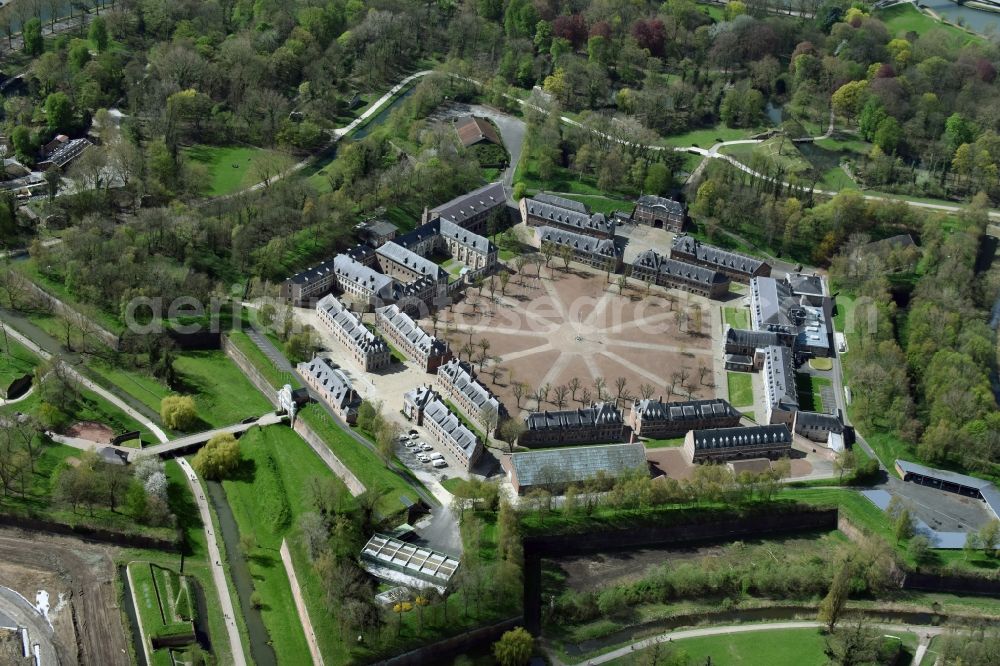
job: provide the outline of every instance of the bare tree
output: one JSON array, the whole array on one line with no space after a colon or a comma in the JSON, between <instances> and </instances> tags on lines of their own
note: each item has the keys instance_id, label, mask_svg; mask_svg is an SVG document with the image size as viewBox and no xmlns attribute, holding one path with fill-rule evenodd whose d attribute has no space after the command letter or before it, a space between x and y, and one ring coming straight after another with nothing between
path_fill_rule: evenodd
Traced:
<instances>
[{"instance_id":1,"label":"bare tree","mask_svg":"<svg viewBox=\"0 0 1000 666\"><path fill-rule=\"evenodd\" d=\"M572 377L568 384L568 388L571 394L571 398L575 401L577 392L581 389L581 380L577 377Z\"/></svg>"},{"instance_id":2,"label":"bare tree","mask_svg":"<svg viewBox=\"0 0 1000 666\"><path fill-rule=\"evenodd\" d=\"M557 251L556 246L552 243L547 241L541 242L540 251L544 259L545 267L548 268L552 259L555 255Z\"/></svg>"},{"instance_id":3,"label":"bare tree","mask_svg":"<svg viewBox=\"0 0 1000 666\"><path fill-rule=\"evenodd\" d=\"M506 290L510 281L511 275L508 271L502 270L499 274L500 292L502 296L506 295Z\"/></svg>"},{"instance_id":4,"label":"bare tree","mask_svg":"<svg viewBox=\"0 0 1000 666\"><path fill-rule=\"evenodd\" d=\"M479 362L479 368L481 371L485 363L485 362L489 357L488 353L491 347L491 342L486 338L482 338L478 341L477 345L481 351Z\"/></svg>"},{"instance_id":5,"label":"bare tree","mask_svg":"<svg viewBox=\"0 0 1000 666\"><path fill-rule=\"evenodd\" d=\"M628 276L624 273L619 275L617 279L617 286L619 290L619 294L622 295L625 289L628 285Z\"/></svg>"},{"instance_id":6,"label":"bare tree","mask_svg":"<svg viewBox=\"0 0 1000 666\"><path fill-rule=\"evenodd\" d=\"M471 343L465 342L459 350L459 359L461 359L463 355L467 357L470 363L472 361L472 357L474 349Z\"/></svg>"},{"instance_id":7,"label":"bare tree","mask_svg":"<svg viewBox=\"0 0 1000 666\"><path fill-rule=\"evenodd\" d=\"M573 250L568 246L563 245L559 249L559 256L563 263L564 269L568 271L571 262L573 258Z\"/></svg>"},{"instance_id":8,"label":"bare tree","mask_svg":"<svg viewBox=\"0 0 1000 666\"><path fill-rule=\"evenodd\" d=\"M549 394L551 390L551 386L549 383L545 383L540 389L542 396L543 400L548 401Z\"/></svg>"},{"instance_id":9,"label":"bare tree","mask_svg":"<svg viewBox=\"0 0 1000 666\"><path fill-rule=\"evenodd\" d=\"M569 391L568 387L565 385L560 385L554 388L555 401L555 405L560 409L566 404L566 397Z\"/></svg>"},{"instance_id":10,"label":"bare tree","mask_svg":"<svg viewBox=\"0 0 1000 666\"><path fill-rule=\"evenodd\" d=\"M647 383L642 383L640 387L639 391L642 398L647 400L651 398L655 392L655 387Z\"/></svg>"},{"instance_id":11,"label":"bare tree","mask_svg":"<svg viewBox=\"0 0 1000 666\"><path fill-rule=\"evenodd\" d=\"M615 380L616 394L616 405L624 399L627 395L627 379L623 377L619 377Z\"/></svg>"},{"instance_id":12,"label":"bare tree","mask_svg":"<svg viewBox=\"0 0 1000 666\"><path fill-rule=\"evenodd\" d=\"M594 380L594 387L595 399L599 401L603 399L604 391L606 386L606 382L603 377L599 377Z\"/></svg>"},{"instance_id":13,"label":"bare tree","mask_svg":"<svg viewBox=\"0 0 1000 666\"><path fill-rule=\"evenodd\" d=\"M542 390L539 386L532 394L532 398L533 397L536 403L536 411L540 411L543 401L543 395Z\"/></svg>"},{"instance_id":14,"label":"bare tree","mask_svg":"<svg viewBox=\"0 0 1000 666\"><path fill-rule=\"evenodd\" d=\"M699 366L700 382L704 385L706 375L711 376L713 370L706 366Z\"/></svg>"},{"instance_id":15,"label":"bare tree","mask_svg":"<svg viewBox=\"0 0 1000 666\"><path fill-rule=\"evenodd\" d=\"M521 401L522 397L526 394L528 388L527 385L519 381L515 381L517 382L512 382L512 391L515 397L517 407L520 408Z\"/></svg>"},{"instance_id":16,"label":"bare tree","mask_svg":"<svg viewBox=\"0 0 1000 666\"><path fill-rule=\"evenodd\" d=\"M584 405L591 403L592 395L590 389L584 387L581 391L581 397L580 402Z\"/></svg>"},{"instance_id":17,"label":"bare tree","mask_svg":"<svg viewBox=\"0 0 1000 666\"><path fill-rule=\"evenodd\" d=\"M503 368L499 365L502 359L498 356L495 355L490 357L491 365L491 370L490 368L492 379L494 384L498 384L498 376L502 374Z\"/></svg>"},{"instance_id":18,"label":"bare tree","mask_svg":"<svg viewBox=\"0 0 1000 666\"><path fill-rule=\"evenodd\" d=\"M523 273L524 269L528 262L528 258L525 254L520 254L515 257L513 261L518 277L518 281L522 284L524 284L523 277Z\"/></svg>"}]
</instances>

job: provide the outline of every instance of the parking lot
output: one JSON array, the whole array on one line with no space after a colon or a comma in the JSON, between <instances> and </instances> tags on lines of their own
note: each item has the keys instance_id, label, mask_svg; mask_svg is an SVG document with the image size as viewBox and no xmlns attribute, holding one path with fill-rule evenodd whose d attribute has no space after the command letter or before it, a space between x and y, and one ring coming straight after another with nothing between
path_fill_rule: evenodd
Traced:
<instances>
[{"instance_id":1,"label":"parking lot","mask_svg":"<svg viewBox=\"0 0 1000 666\"><path fill-rule=\"evenodd\" d=\"M977 530L987 523L992 517L984 502L980 500L909 482L890 477L881 488L901 498L914 516L924 521L931 529L947 532L962 532L970 529Z\"/></svg>"}]
</instances>

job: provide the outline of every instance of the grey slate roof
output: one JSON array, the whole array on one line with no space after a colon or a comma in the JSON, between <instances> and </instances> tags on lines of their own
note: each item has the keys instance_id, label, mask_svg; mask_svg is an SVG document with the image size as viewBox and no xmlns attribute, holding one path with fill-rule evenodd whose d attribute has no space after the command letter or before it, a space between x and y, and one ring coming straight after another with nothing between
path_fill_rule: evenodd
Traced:
<instances>
[{"instance_id":1,"label":"grey slate roof","mask_svg":"<svg viewBox=\"0 0 1000 666\"><path fill-rule=\"evenodd\" d=\"M798 399L792 354L789 348L777 344L764 348L764 362L762 372L767 403L772 407L781 407L790 411L798 410Z\"/></svg>"},{"instance_id":2,"label":"grey slate roof","mask_svg":"<svg viewBox=\"0 0 1000 666\"><path fill-rule=\"evenodd\" d=\"M376 251L380 256L384 256L417 272L424 276L437 280L447 278L447 272L435 263L404 247L393 241L389 241L379 247Z\"/></svg>"},{"instance_id":3,"label":"grey slate roof","mask_svg":"<svg viewBox=\"0 0 1000 666\"><path fill-rule=\"evenodd\" d=\"M474 233L458 225L447 220L441 219L439 223L441 235L451 239L482 254L487 254L496 251L496 246L491 243L488 238Z\"/></svg>"},{"instance_id":4,"label":"grey slate roof","mask_svg":"<svg viewBox=\"0 0 1000 666\"><path fill-rule=\"evenodd\" d=\"M561 246L570 246L573 250L608 258L614 258L620 254L612 239L600 239L552 227L544 226L538 228L539 239L543 242L549 242Z\"/></svg>"},{"instance_id":5,"label":"grey slate roof","mask_svg":"<svg viewBox=\"0 0 1000 666\"><path fill-rule=\"evenodd\" d=\"M770 346L779 344L779 337L776 332L768 331L761 331L742 329L728 328L726 332L725 344L730 344L755 348L764 348Z\"/></svg>"},{"instance_id":6,"label":"grey slate roof","mask_svg":"<svg viewBox=\"0 0 1000 666\"><path fill-rule=\"evenodd\" d=\"M527 198L526 207L528 214L551 222L573 227L582 230L590 230L613 236L615 225L614 219L609 220L601 213L590 214L586 212L553 204L546 201L540 201L536 198Z\"/></svg>"},{"instance_id":7,"label":"grey slate roof","mask_svg":"<svg viewBox=\"0 0 1000 666\"><path fill-rule=\"evenodd\" d=\"M572 410L535 412L528 415L525 421L528 431L549 430L555 430L568 428L601 424L618 424L624 422L622 412L611 403L602 402L593 403L590 407Z\"/></svg>"},{"instance_id":8,"label":"grey slate roof","mask_svg":"<svg viewBox=\"0 0 1000 666\"><path fill-rule=\"evenodd\" d=\"M662 210L668 215L684 216L685 212L684 205L677 201L662 197L651 195L644 195L637 200L637 204L645 208Z\"/></svg>"},{"instance_id":9,"label":"grey slate roof","mask_svg":"<svg viewBox=\"0 0 1000 666\"><path fill-rule=\"evenodd\" d=\"M788 325L793 323L791 315L799 306L797 297L793 294L791 286L786 281L768 277L756 277L750 280L751 308L760 329L768 325Z\"/></svg>"},{"instance_id":10,"label":"grey slate roof","mask_svg":"<svg viewBox=\"0 0 1000 666\"><path fill-rule=\"evenodd\" d=\"M444 402L436 398L431 398L424 409L424 419L428 418L436 423L452 441L455 446L469 459L475 457L476 451L480 444L475 434L465 426L457 416L451 412Z\"/></svg>"},{"instance_id":11,"label":"grey slate roof","mask_svg":"<svg viewBox=\"0 0 1000 666\"><path fill-rule=\"evenodd\" d=\"M394 304L376 310L377 315L384 322L396 330L424 355L431 356L440 356L447 352L448 346L446 342L430 335L423 331L411 317L400 310L398 306Z\"/></svg>"},{"instance_id":12,"label":"grey slate roof","mask_svg":"<svg viewBox=\"0 0 1000 666\"><path fill-rule=\"evenodd\" d=\"M550 483L571 483L583 481L594 477L599 472L603 472L612 477L620 476L624 472L639 469L648 470L644 447L641 443L589 446L511 453L511 463L520 486L528 486Z\"/></svg>"},{"instance_id":13,"label":"grey slate roof","mask_svg":"<svg viewBox=\"0 0 1000 666\"><path fill-rule=\"evenodd\" d=\"M551 194L542 192L537 194L533 198L534 201L540 202L563 208L581 213L588 214L587 206L581 202Z\"/></svg>"},{"instance_id":14,"label":"grey slate roof","mask_svg":"<svg viewBox=\"0 0 1000 666\"><path fill-rule=\"evenodd\" d=\"M471 367L457 358L453 358L438 368L438 375L447 378L452 385L479 409L490 408L494 409L499 416L506 414L506 409L494 395L481 383L476 379Z\"/></svg>"},{"instance_id":15,"label":"grey slate roof","mask_svg":"<svg viewBox=\"0 0 1000 666\"><path fill-rule=\"evenodd\" d=\"M332 319L335 325L345 332L359 349L367 353L388 351L388 347L383 339L368 329L354 313L348 310L332 295L327 295L318 302L316 306L318 311L326 312Z\"/></svg>"},{"instance_id":16,"label":"grey slate roof","mask_svg":"<svg viewBox=\"0 0 1000 666\"><path fill-rule=\"evenodd\" d=\"M824 283L822 277L817 274L797 273L787 273L786 279L793 293L799 295L822 297L825 293Z\"/></svg>"},{"instance_id":17,"label":"grey slate roof","mask_svg":"<svg viewBox=\"0 0 1000 666\"><path fill-rule=\"evenodd\" d=\"M320 357L315 357L310 361L297 364L297 370L304 375L309 375L317 379L321 387L329 393L333 403L345 409L354 399L353 386L349 379L341 370L334 368L328 359Z\"/></svg>"},{"instance_id":18,"label":"grey slate roof","mask_svg":"<svg viewBox=\"0 0 1000 666\"><path fill-rule=\"evenodd\" d=\"M326 276L335 269L336 258L326 261L314 267L308 268L288 278L288 281L297 284L305 284L314 282Z\"/></svg>"},{"instance_id":19,"label":"grey slate roof","mask_svg":"<svg viewBox=\"0 0 1000 666\"><path fill-rule=\"evenodd\" d=\"M637 257L633 263L634 268L639 269L653 270L660 274L674 276L691 281L707 285L729 282L729 278L720 272L662 256L653 249L648 249Z\"/></svg>"},{"instance_id":20,"label":"grey slate roof","mask_svg":"<svg viewBox=\"0 0 1000 666\"><path fill-rule=\"evenodd\" d=\"M430 212L432 216L437 216L445 220L461 225L471 218L485 211L502 206L506 206L506 194L502 182L494 182L472 191L434 208Z\"/></svg>"},{"instance_id":21,"label":"grey slate roof","mask_svg":"<svg viewBox=\"0 0 1000 666\"><path fill-rule=\"evenodd\" d=\"M424 385L410 390L403 394L404 402L412 405L419 409L424 409L431 400L438 397L430 386Z\"/></svg>"},{"instance_id":22,"label":"grey slate roof","mask_svg":"<svg viewBox=\"0 0 1000 666\"><path fill-rule=\"evenodd\" d=\"M842 433L844 429L844 425L841 417L837 414L823 413L819 412L797 411L795 421L795 429L810 428L810 427L836 433Z\"/></svg>"},{"instance_id":23,"label":"grey slate roof","mask_svg":"<svg viewBox=\"0 0 1000 666\"><path fill-rule=\"evenodd\" d=\"M785 424L738 427L696 430L692 431L695 450L718 449L729 449L758 446L769 444L791 444L792 438L791 432Z\"/></svg>"},{"instance_id":24,"label":"grey slate roof","mask_svg":"<svg viewBox=\"0 0 1000 666\"><path fill-rule=\"evenodd\" d=\"M644 421L678 421L729 417L739 417L740 413L724 399L714 399L664 403L660 400L644 399L635 402L634 407Z\"/></svg>"},{"instance_id":25,"label":"grey slate roof","mask_svg":"<svg viewBox=\"0 0 1000 666\"><path fill-rule=\"evenodd\" d=\"M347 254L339 254L334 259L334 268L338 282L342 285L348 283L359 285L372 292L380 298L389 299L393 297L394 281L389 277L361 263L353 257Z\"/></svg>"},{"instance_id":26,"label":"grey slate roof","mask_svg":"<svg viewBox=\"0 0 1000 666\"><path fill-rule=\"evenodd\" d=\"M749 275L759 269L765 262L748 256L732 252L710 245L705 244L686 234L675 235L672 245L673 249L695 256L698 260L723 267Z\"/></svg>"}]
</instances>

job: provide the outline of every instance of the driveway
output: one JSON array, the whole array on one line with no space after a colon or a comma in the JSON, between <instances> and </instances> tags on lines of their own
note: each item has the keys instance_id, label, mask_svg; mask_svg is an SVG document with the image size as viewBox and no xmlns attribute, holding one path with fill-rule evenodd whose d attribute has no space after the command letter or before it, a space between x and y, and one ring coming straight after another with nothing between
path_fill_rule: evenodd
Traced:
<instances>
[{"instance_id":1,"label":"driveway","mask_svg":"<svg viewBox=\"0 0 1000 666\"><path fill-rule=\"evenodd\" d=\"M440 109L432 116L436 119L447 120L470 114L490 119L497 125L506 149L510 155L510 163L503 176L503 182L509 197L512 191L513 175L522 153L526 131L526 124L521 119L493 108L475 104L454 103Z\"/></svg>"}]
</instances>

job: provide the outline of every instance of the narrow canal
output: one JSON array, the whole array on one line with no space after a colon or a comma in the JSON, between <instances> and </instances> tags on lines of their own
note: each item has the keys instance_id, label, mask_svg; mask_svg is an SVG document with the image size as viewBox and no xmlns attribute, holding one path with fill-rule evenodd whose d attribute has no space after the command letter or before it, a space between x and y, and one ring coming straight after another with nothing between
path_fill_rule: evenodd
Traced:
<instances>
[{"instance_id":1,"label":"narrow canal","mask_svg":"<svg viewBox=\"0 0 1000 666\"><path fill-rule=\"evenodd\" d=\"M246 623L250 646L250 653L257 666L277 666L277 659L270 642L270 637L259 610L253 607L251 600L254 589L251 574L247 563L242 554L239 537L239 531L229 505L222 485L215 481L206 481L208 496L219 522L219 528L228 558L229 570L238 598L238 602Z\"/></svg>"}]
</instances>

